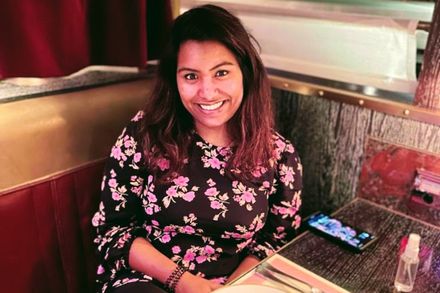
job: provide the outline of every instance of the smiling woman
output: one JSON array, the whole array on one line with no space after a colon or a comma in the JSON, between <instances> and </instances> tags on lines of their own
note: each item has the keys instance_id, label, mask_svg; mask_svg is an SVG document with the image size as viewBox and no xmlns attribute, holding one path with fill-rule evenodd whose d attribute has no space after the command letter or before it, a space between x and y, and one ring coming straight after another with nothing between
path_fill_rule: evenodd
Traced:
<instances>
[{"instance_id":1,"label":"smiling woman","mask_svg":"<svg viewBox=\"0 0 440 293\"><path fill-rule=\"evenodd\" d=\"M136 115L118 138L108 159L102 185L101 205L93 219L98 235L96 239L99 255L98 282L103 292L142 292L160 292L164 290L180 292L210 292L248 269L293 238L300 223L299 209L301 205L302 168L294 146L274 130L271 106L271 91L267 74L246 30L238 19L226 10L211 4L191 9L177 18L172 29L169 43L160 62L156 87L143 110Z\"/></svg>"}]
</instances>

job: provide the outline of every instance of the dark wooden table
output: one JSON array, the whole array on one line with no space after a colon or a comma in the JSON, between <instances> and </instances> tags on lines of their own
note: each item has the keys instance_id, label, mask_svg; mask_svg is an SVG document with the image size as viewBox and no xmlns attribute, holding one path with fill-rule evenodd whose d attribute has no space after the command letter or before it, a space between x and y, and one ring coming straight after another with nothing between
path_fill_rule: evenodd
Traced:
<instances>
[{"instance_id":1,"label":"dark wooden table","mask_svg":"<svg viewBox=\"0 0 440 293\"><path fill-rule=\"evenodd\" d=\"M378 237L378 241L360 254L353 253L342 248L325 239L308 232L303 233L282 249L279 254L315 273L352 292L396 292L394 288L394 279L397 268L398 254L401 238L412 233L418 233L421 237L422 244L432 249L432 258L431 265L424 272L420 266L412 292L435 293L440 293L440 228L417 220L378 205L363 199L356 199L336 212L335 215L346 223L370 232Z\"/></svg>"}]
</instances>

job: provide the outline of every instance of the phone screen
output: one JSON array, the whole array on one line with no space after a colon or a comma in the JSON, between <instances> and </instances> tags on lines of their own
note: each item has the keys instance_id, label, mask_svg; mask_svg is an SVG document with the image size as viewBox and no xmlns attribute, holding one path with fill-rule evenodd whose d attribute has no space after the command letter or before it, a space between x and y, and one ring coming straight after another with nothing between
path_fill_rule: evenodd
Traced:
<instances>
[{"instance_id":1,"label":"phone screen","mask_svg":"<svg viewBox=\"0 0 440 293\"><path fill-rule=\"evenodd\" d=\"M361 251L373 242L376 238L375 236L365 231L361 231L350 226L345 224L339 220L332 217L322 212L319 212L309 217L306 221L308 227L313 230L344 245L357 251Z\"/></svg>"}]
</instances>

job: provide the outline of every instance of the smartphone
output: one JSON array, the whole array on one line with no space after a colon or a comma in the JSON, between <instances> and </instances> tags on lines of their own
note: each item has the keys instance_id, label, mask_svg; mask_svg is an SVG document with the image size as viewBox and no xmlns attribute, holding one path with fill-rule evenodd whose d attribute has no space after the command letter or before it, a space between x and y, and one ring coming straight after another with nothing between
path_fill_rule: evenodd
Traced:
<instances>
[{"instance_id":1,"label":"smartphone","mask_svg":"<svg viewBox=\"0 0 440 293\"><path fill-rule=\"evenodd\" d=\"M322 212L318 212L308 217L305 221L306 226L310 230L355 252L361 252L378 239L375 236L368 232L352 227L333 217Z\"/></svg>"}]
</instances>

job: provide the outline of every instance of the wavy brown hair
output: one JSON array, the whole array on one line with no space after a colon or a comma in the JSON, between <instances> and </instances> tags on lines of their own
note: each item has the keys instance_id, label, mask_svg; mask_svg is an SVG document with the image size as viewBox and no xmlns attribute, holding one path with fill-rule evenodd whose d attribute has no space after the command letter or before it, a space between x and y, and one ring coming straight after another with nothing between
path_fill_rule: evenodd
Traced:
<instances>
[{"instance_id":1,"label":"wavy brown hair","mask_svg":"<svg viewBox=\"0 0 440 293\"><path fill-rule=\"evenodd\" d=\"M188 155L188 150L192 137L191 132L194 128L193 119L182 104L177 87L176 75L178 50L183 43L190 40L201 41L215 41L221 43L232 52L237 60L243 76L243 99L240 107L228 123L228 130L234 144L234 152L228 163L228 170L237 169L241 171L237 176L250 180L252 171L258 166L269 168L272 155L273 145L272 141L273 117L271 101L271 87L264 67L258 53L251 40L256 41L245 29L239 19L224 9L213 5L205 5L191 9L176 18L171 30L170 39L159 64L158 75L155 88L144 109L144 118L140 129L147 166L154 173L158 172L157 161L163 157L170 159L170 169L160 176L163 180L174 174L182 169L184 160Z\"/></svg>"}]
</instances>

